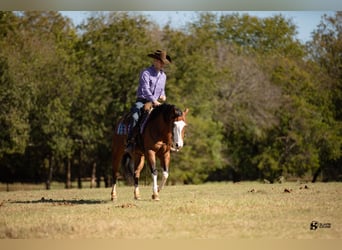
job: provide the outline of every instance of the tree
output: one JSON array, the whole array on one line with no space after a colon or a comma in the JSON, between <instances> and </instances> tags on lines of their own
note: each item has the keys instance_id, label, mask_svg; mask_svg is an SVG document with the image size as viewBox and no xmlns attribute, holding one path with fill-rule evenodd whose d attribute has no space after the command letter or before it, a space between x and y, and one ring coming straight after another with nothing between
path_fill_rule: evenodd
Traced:
<instances>
[{"instance_id":1,"label":"tree","mask_svg":"<svg viewBox=\"0 0 342 250\"><path fill-rule=\"evenodd\" d=\"M13 27L17 21L15 16L10 12L0 12L0 48L1 46L0 55L0 136L0 159L5 154L23 153L28 142L29 125L28 122L28 110L31 104L29 95L30 91L30 87L25 85L22 81L16 81L15 72L11 67L11 61L9 58L9 54L14 51L14 47L10 45L16 35ZM14 52L12 56L17 55Z\"/></svg>"},{"instance_id":2,"label":"tree","mask_svg":"<svg viewBox=\"0 0 342 250\"><path fill-rule=\"evenodd\" d=\"M272 54L276 53L282 55L298 57L303 56L303 49L298 40L294 38L297 33L296 28L292 21L285 18L281 15L277 15L267 18L260 18L245 14L241 15L237 13L232 15L221 15L218 25L218 33L220 38L227 44L234 44L246 52L251 51L256 51L260 53Z\"/></svg>"},{"instance_id":3,"label":"tree","mask_svg":"<svg viewBox=\"0 0 342 250\"><path fill-rule=\"evenodd\" d=\"M308 42L307 46L310 52L311 58L321 66L328 74L330 78L326 85L331 91L333 102L335 107L334 112L337 120L342 120L342 112L340 107L342 106L342 36L342 12L336 12L335 16L330 16L324 15L320 23L317 28L312 34L312 41Z\"/></svg>"},{"instance_id":4,"label":"tree","mask_svg":"<svg viewBox=\"0 0 342 250\"><path fill-rule=\"evenodd\" d=\"M322 153L322 164L317 170L313 178L314 182L322 171L325 179L341 179L342 173L341 162L342 164L341 150L342 144L341 146L342 126L341 127L342 113L341 109L342 101L342 22L342 12L339 11L333 16L324 15L320 23L312 34L312 41L308 42L307 46L310 53L310 59L317 63L322 70L327 73L322 80L321 84L331 99L331 103L329 111L336 121L334 127L334 136L330 136L330 141L323 144L325 149ZM331 145L335 140L339 141L339 145Z\"/></svg>"},{"instance_id":5,"label":"tree","mask_svg":"<svg viewBox=\"0 0 342 250\"><path fill-rule=\"evenodd\" d=\"M2 53L7 60L8 71L14 84L14 93L10 98L15 101L20 100L23 114L17 113L28 123L27 139L19 140L23 143L27 142L23 147L22 153L31 155L43 169L47 166L44 162L50 162L55 158L57 166L62 159L72 157L72 142L68 136L68 126L70 122L69 108L73 98L73 93L77 92L77 71L72 55L72 47L76 34L69 20L64 19L58 12L49 12L21 12L16 14L17 22L12 24L13 34L7 36L4 46L6 50ZM51 164L48 168L50 172L47 176L51 176L52 170ZM34 170L33 165L30 169ZM44 158L50 159L45 161ZM16 106L12 104L12 108Z\"/></svg>"},{"instance_id":6,"label":"tree","mask_svg":"<svg viewBox=\"0 0 342 250\"><path fill-rule=\"evenodd\" d=\"M281 89L270 81L269 77L258 64L258 60L254 60L247 56L237 55L226 46L226 48L222 45L218 54L218 63L223 71L230 69L226 74L222 74L222 78L218 80L218 101L216 110L218 119L224 124L225 130L225 137L227 148L227 162L232 172L248 179L259 178L260 176L258 169L265 173L271 173L271 169L262 169L260 161L256 159L263 151L259 149L259 145L264 143L268 136L269 131L274 127L279 125L279 119L276 115L284 100L281 94ZM280 167L273 165L268 168L277 169Z\"/></svg>"},{"instance_id":7,"label":"tree","mask_svg":"<svg viewBox=\"0 0 342 250\"><path fill-rule=\"evenodd\" d=\"M189 125L187 129L185 141L186 145L179 154L173 154L171 158L170 180L174 182L193 183L200 183L206 180L210 172L223 166L222 153L223 149L222 140L222 125L219 120L214 117L216 83L215 58L212 53L215 47L215 16L210 14L204 14L199 21L191 25L188 32L182 32L172 29L168 26L164 27L162 39L164 45L176 59L169 69L169 75L167 87L168 99L183 109L187 107L190 108L190 114L188 120Z\"/></svg>"}]
</instances>

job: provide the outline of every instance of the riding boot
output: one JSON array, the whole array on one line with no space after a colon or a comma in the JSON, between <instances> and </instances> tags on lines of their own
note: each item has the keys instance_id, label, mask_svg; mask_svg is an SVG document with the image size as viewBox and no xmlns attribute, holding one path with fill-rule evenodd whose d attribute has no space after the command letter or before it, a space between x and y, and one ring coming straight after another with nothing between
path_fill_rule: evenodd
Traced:
<instances>
[{"instance_id":1,"label":"riding boot","mask_svg":"<svg viewBox=\"0 0 342 250\"><path fill-rule=\"evenodd\" d=\"M127 153L132 154L134 150L135 145L136 129L134 126L129 133L127 139L127 143L125 151Z\"/></svg>"}]
</instances>

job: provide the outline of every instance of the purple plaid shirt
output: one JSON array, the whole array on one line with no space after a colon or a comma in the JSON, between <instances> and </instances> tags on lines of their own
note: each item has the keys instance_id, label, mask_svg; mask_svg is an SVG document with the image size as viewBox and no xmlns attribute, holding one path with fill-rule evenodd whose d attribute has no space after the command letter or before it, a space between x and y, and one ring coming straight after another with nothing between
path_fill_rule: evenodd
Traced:
<instances>
[{"instance_id":1,"label":"purple plaid shirt","mask_svg":"<svg viewBox=\"0 0 342 250\"><path fill-rule=\"evenodd\" d=\"M142 98L148 100L152 102L157 101L160 96L165 95L166 74L162 71L158 72L155 70L154 66L150 66L142 71L140 74L138 90L137 91L137 98Z\"/></svg>"}]
</instances>

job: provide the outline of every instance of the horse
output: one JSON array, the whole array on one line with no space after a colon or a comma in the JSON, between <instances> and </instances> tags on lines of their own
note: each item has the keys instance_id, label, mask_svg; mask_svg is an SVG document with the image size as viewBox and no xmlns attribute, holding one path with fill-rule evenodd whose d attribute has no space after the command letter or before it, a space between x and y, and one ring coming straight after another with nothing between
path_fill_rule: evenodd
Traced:
<instances>
[{"instance_id":1,"label":"horse","mask_svg":"<svg viewBox=\"0 0 342 250\"><path fill-rule=\"evenodd\" d=\"M167 182L169 168L171 151L179 152L184 144L184 138L186 123L186 116L190 109L186 108L183 112L174 105L164 103L152 109L146 120L142 122L137 142L132 154L125 153L125 148L129 127L129 114L120 119L115 128L112 139L112 160L113 182L111 194L111 200L117 200L116 182L118 177L120 176L119 171L120 166L124 167L129 165L132 170L132 174L134 178L134 199L138 200L141 199L139 188L139 181L140 173L143 168L146 158L150 168L153 182L152 195L153 200L159 200L159 193ZM158 175L156 159L158 158L163 170L161 185L158 188L157 179Z\"/></svg>"}]
</instances>

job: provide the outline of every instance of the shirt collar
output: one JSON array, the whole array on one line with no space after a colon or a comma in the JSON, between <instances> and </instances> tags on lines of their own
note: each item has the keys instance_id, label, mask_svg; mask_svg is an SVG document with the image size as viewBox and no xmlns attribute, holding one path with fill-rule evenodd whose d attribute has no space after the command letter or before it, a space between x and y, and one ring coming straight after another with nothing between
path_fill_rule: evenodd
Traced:
<instances>
[{"instance_id":1,"label":"shirt collar","mask_svg":"<svg viewBox=\"0 0 342 250\"><path fill-rule=\"evenodd\" d=\"M152 72L153 72L153 74L157 76L162 74L164 72L162 68L159 72L155 69L154 65L150 65L152 66L150 67Z\"/></svg>"}]
</instances>

